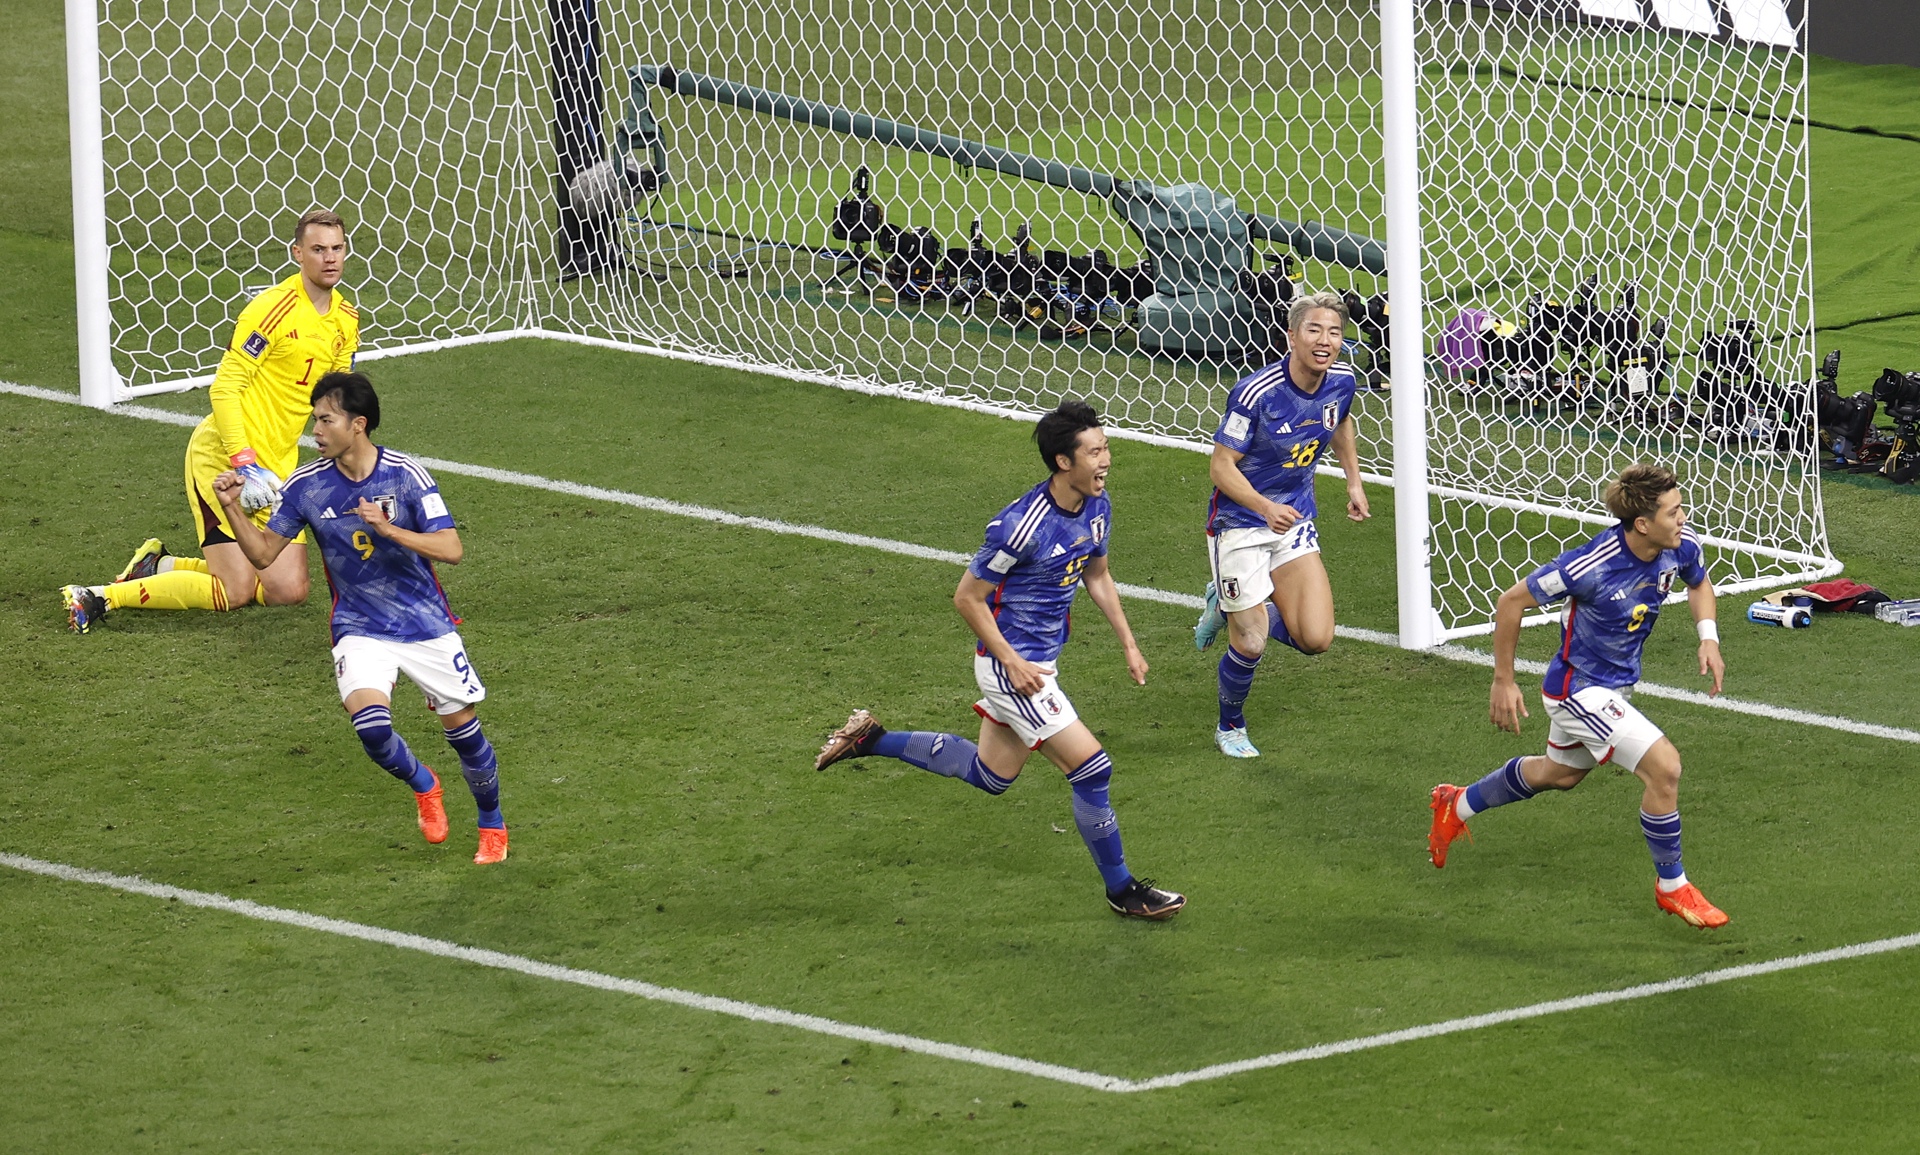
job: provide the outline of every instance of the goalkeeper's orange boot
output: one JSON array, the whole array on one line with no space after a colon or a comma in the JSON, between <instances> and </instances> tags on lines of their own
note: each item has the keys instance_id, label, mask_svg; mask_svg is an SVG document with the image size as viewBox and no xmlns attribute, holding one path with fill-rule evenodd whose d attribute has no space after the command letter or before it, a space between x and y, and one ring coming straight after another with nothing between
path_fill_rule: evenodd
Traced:
<instances>
[{"instance_id":1,"label":"goalkeeper's orange boot","mask_svg":"<svg viewBox=\"0 0 1920 1155\"><path fill-rule=\"evenodd\" d=\"M482 827L478 829L479 837L479 846L473 861L479 865L495 864L505 860L508 854L508 831L503 827L496 828Z\"/></svg>"},{"instance_id":2,"label":"goalkeeper's orange boot","mask_svg":"<svg viewBox=\"0 0 1920 1155\"><path fill-rule=\"evenodd\" d=\"M1715 928L1725 925L1730 921L1729 916L1709 902L1697 887L1690 882L1671 892L1661 891L1656 884L1656 902L1660 908L1681 918L1694 927Z\"/></svg>"},{"instance_id":3,"label":"goalkeeper's orange boot","mask_svg":"<svg viewBox=\"0 0 1920 1155\"><path fill-rule=\"evenodd\" d=\"M1445 866L1450 843L1464 833L1471 842L1471 835L1465 821L1458 817L1457 801L1465 791L1464 787L1444 783L1436 786L1431 793L1430 808L1433 814L1429 835L1429 859L1437 869Z\"/></svg>"},{"instance_id":4,"label":"goalkeeper's orange boot","mask_svg":"<svg viewBox=\"0 0 1920 1155\"><path fill-rule=\"evenodd\" d=\"M449 822L444 808L442 787L437 775L433 775L434 785L428 792L415 794L418 811L418 823L425 840L433 845L444 842L449 834Z\"/></svg>"}]
</instances>

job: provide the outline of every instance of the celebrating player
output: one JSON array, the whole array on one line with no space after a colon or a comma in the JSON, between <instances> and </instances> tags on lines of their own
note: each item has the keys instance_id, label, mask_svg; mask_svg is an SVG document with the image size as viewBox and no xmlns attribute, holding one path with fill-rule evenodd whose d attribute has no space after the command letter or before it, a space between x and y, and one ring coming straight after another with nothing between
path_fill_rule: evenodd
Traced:
<instances>
[{"instance_id":1,"label":"celebrating player","mask_svg":"<svg viewBox=\"0 0 1920 1155\"><path fill-rule=\"evenodd\" d=\"M240 470L221 473L213 487L235 530L236 546L254 567L267 571L305 527L316 534L333 599L332 626L334 667L342 702L370 758L415 791L420 829L431 844L445 841L449 830L439 781L392 728L390 696L401 671L425 693L426 703L439 717L478 807L478 864L498 863L507 856L508 834L500 809L496 756L477 719L475 706L487 693L470 662L431 563L457 564L464 554L460 536L432 477L414 459L372 443L368 435L379 426L379 399L362 374L334 372L322 377L311 391L314 432L321 459L290 473L264 531L240 512L248 480Z\"/></svg>"},{"instance_id":2,"label":"celebrating player","mask_svg":"<svg viewBox=\"0 0 1920 1155\"><path fill-rule=\"evenodd\" d=\"M1197 649L1206 650L1226 628L1230 642L1218 666L1219 704L1216 744L1229 758L1259 757L1249 736L1243 707L1270 637L1309 656L1327 651L1334 637L1334 609L1329 580L1321 559L1316 527L1315 468L1329 447L1337 456L1346 478L1348 519L1358 522L1371 517L1359 470L1351 405L1357 384L1353 369L1337 361L1348 313L1338 294L1320 293L1295 299L1288 310L1289 354L1238 382L1231 391L1211 456L1210 477L1214 484L1207 525L1212 578L1207 587L1205 608L1194 630Z\"/></svg>"},{"instance_id":3,"label":"celebrating player","mask_svg":"<svg viewBox=\"0 0 1920 1155\"><path fill-rule=\"evenodd\" d=\"M1149 667L1132 635L1107 563L1112 506L1104 490L1112 456L1097 413L1084 402L1068 400L1041 418L1034 436L1052 475L1003 509L987 526L985 542L956 589L954 604L978 638L974 675L984 697L973 707L983 717L978 744L952 733L887 731L865 710L857 710L831 735L814 763L818 771L847 758L885 755L999 796L1009 788L1035 749L1065 773L1072 790L1074 819L1102 877L1110 908L1122 916L1159 920L1170 918L1184 906L1185 898L1132 875L1125 862L1119 829L1108 797L1112 762L1056 681L1057 660L1069 633L1069 610L1082 582L1121 640L1130 677L1142 685Z\"/></svg>"},{"instance_id":4,"label":"celebrating player","mask_svg":"<svg viewBox=\"0 0 1920 1155\"><path fill-rule=\"evenodd\" d=\"M1610 761L1634 771L1645 783L1639 819L1657 871L1656 904L1696 927L1718 927L1729 921L1688 879L1682 863L1677 790L1682 768L1676 746L1625 697L1639 677L1642 650L1677 576L1684 584L1699 638L1699 673L1712 679L1711 695L1720 693L1725 671L1718 640L1715 599L1698 540L1687 526L1677 477L1665 468L1639 463L1626 469L1605 491L1605 504L1620 523L1532 572L1502 595L1496 609L1490 714L1494 725L1517 734L1528 711L1514 677L1514 657L1523 614L1529 609L1567 597L1561 646L1548 665L1542 692L1549 725L1546 755L1515 758L1467 788L1441 783L1431 793L1430 859L1437 868L1445 866L1449 844L1466 830L1466 820L1487 809L1529 799L1542 789L1572 790L1595 765Z\"/></svg>"},{"instance_id":5,"label":"celebrating player","mask_svg":"<svg viewBox=\"0 0 1920 1155\"><path fill-rule=\"evenodd\" d=\"M257 573L237 545L230 514L216 498L212 482L221 472L236 470L245 484L238 506L256 525L265 526L283 480L297 464L299 439L310 413L312 384L330 371L350 369L359 341L359 313L338 291L346 252L343 220L330 210L311 210L298 220L290 250L299 272L255 297L241 313L210 390L211 412L190 438L185 465L186 491L204 558L171 556L158 538L144 541L118 576L107 585L63 587L71 628L84 634L105 614L123 609L224 610L249 604L286 605L304 603L310 589L304 532L268 568Z\"/></svg>"}]
</instances>

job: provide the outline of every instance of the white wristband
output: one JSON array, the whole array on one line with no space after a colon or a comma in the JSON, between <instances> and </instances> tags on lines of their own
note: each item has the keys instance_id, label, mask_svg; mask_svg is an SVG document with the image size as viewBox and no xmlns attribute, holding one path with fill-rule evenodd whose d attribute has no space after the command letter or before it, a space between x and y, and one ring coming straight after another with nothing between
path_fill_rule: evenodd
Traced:
<instances>
[{"instance_id":1,"label":"white wristband","mask_svg":"<svg viewBox=\"0 0 1920 1155\"><path fill-rule=\"evenodd\" d=\"M1712 619L1696 620L1696 630L1701 641L1712 641L1718 643L1720 639L1716 621Z\"/></svg>"}]
</instances>

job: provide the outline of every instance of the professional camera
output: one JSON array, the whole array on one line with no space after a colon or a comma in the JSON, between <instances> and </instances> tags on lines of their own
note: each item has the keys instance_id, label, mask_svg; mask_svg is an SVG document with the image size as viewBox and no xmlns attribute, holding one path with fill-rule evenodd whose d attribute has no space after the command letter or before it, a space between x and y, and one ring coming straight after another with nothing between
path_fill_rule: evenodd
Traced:
<instances>
[{"instance_id":1,"label":"professional camera","mask_svg":"<svg viewBox=\"0 0 1920 1155\"><path fill-rule=\"evenodd\" d=\"M1368 387L1377 389L1386 387L1391 379L1391 358L1389 333L1390 311L1388 296L1380 293L1364 299L1350 288L1341 294L1350 318L1360 332L1368 355L1369 364L1366 369L1366 383Z\"/></svg>"},{"instance_id":2,"label":"professional camera","mask_svg":"<svg viewBox=\"0 0 1920 1155\"><path fill-rule=\"evenodd\" d=\"M841 255L837 270L821 287L826 290L847 294L863 290L868 291L884 282L884 265L879 259L868 254L866 246L879 239L886 228L884 207L871 197L871 174L868 166L862 165L855 170L849 194L838 202L828 228L832 237L848 242L848 251Z\"/></svg>"},{"instance_id":3,"label":"professional camera","mask_svg":"<svg viewBox=\"0 0 1920 1155\"><path fill-rule=\"evenodd\" d=\"M1862 392L1843 398L1839 395L1837 379L1842 352L1835 350L1826 354L1814 385L1816 436L1820 445L1831 457L1822 463L1834 468L1856 465L1866 460L1866 448L1878 406L1871 393Z\"/></svg>"},{"instance_id":4,"label":"professional camera","mask_svg":"<svg viewBox=\"0 0 1920 1155\"><path fill-rule=\"evenodd\" d=\"M1872 398L1883 405L1887 414L1893 421L1893 443L1879 472L1894 482L1905 484L1920 477L1920 373L1904 373L1888 367L1873 385Z\"/></svg>"},{"instance_id":5,"label":"professional camera","mask_svg":"<svg viewBox=\"0 0 1920 1155\"><path fill-rule=\"evenodd\" d=\"M1730 321L1725 331L1704 336L1698 350L1699 366L1693 391L1704 403L1707 436L1720 440L1753 439L1776 444L1794 421L1782 420L1792 406L1787 390L1759 378L1755 336L1756 324L1747 318Z\"/></svg>"}]
</instances>

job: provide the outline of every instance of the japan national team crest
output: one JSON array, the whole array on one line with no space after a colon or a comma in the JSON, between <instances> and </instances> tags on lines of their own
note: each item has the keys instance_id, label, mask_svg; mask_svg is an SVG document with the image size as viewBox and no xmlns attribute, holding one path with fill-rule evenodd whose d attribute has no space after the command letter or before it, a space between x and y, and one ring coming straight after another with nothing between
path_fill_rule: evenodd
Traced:
<instances>
[{"instance_id":1,"label":"japan national team crest","mask_svg":"<svg viewBox=\"0 0 1920 1155\"><path fill-rule=\"evenodd\" d=\"M1668 594L1672 588L1677 569L1665 569L1659 574L1658 588L1662 595Z\"/></svg>"},{"instance_id":2,"label":"japan national team crest","mask_svg":"<svg viewBox=\"0 0 1920 1155\"><path fill-rule=\"evenodd\" d=\"M395 495L379 495L368 499L380 508L390 522L394 520L397 514L397 500Z\"/></svg>"},{"instance_id":3,"label":"japan national team crest","mask_svg":"<svg viewBox=\"0 0 1920 1155\"><path fill-rule=\"evenodd\" d=\"M1331 401L1323 404L1322 415L1322 423L1330 431L1336 428L1340 420L1339 405L1338 401Z\"/></svg>"},{"instance_id":4,"label":"japan national team crest","mask_svg":"<svg viewBox=\"0 0 1920 1155\"><path fill-rule=\"evenodd\" d=\"M1091 519L1090 528L1093 542L1097 544L1103 542L1107 532L1107 518L1102 514Z\"/></svg>"},{"instance_id":5,"label":"japan national team crest","mask_svg":"<svg viewBox=\"0 0 1920 1155\"><path fill-rule=\"evenodd\" d=\"M1625 718L1625 709L1618 700L1608 700L1602 704L1601 709L1604 714L1616 722Z\"/></svg>"},{"instance_id":6,"label":"japan national team crest","mask_svg":"<svg viewBox=\"0 0 1920 1155\"><path fill-rule=\"evenodd\" d=\"M1035 700L1049 714L1058 718L1063 712L1062 707L1056 695L1051 692Z\"/></svg>"},{"instance_id":7,"label":"japan national team crest","mask_svg":"<svg viewBox=\"0 0 1920 1155\"><path fill-rule=\"evenodd\" d=\"M1240 587L1236 578L1224 578L1220 580L1219 590L1220 596L1226 601L1238 601L1240 596Z\"/></svg>"}]
</instances>

